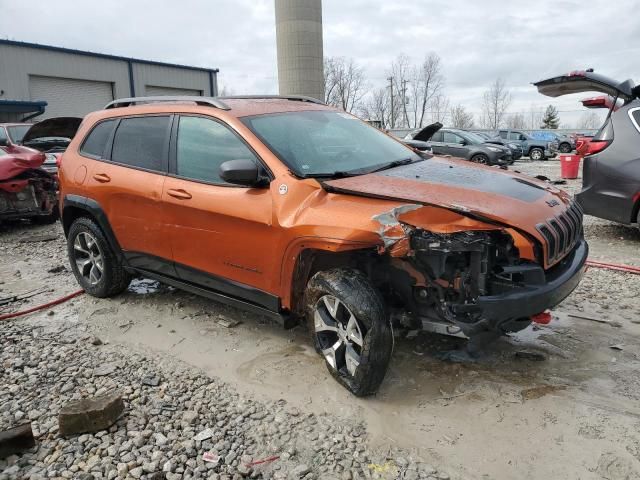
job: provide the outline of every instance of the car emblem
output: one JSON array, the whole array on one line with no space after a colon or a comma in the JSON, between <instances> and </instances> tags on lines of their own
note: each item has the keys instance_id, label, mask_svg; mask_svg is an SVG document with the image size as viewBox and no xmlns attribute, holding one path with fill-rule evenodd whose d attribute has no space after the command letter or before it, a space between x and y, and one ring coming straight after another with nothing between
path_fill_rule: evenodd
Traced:
<instances>
[{"instance_id":1,"label":"car emblem","mask_svg":"<svg viewBox=\"0 0 640 480\"><path fill-rule=\"evenodd\" d=\"M281 184L279 187L279 192L281 195L285 195L288 191L288 186L285 184Z\"/></svg>"},{"instance_id":2,"label":"car emblem","mask_svg":"<svg viewBox=\"0 0 640 480\"><path fill-rule=\"evenodd\" d=\"M559 202L557 200L553 199L549 200L546 200L547 205L550 205L548 206L553 207L559 205Z\"/></svg>"}]
</instances>

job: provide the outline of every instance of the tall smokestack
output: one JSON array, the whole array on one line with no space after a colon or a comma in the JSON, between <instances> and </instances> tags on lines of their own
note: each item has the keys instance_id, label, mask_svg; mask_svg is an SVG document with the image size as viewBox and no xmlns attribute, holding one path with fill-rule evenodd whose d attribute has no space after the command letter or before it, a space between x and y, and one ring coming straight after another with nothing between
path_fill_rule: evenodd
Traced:
<instances>
[{"instance_id":1,"label":"tall smokestack","mask_svg":"<svg viewBox=\"0 0 640 480\"><path fill-rule=\"evenodd\" d=\"M306 95L324 101L322 15L322 0L275 0L275 10L279 91L281 95Z\"/></svg>"}]
</instances>

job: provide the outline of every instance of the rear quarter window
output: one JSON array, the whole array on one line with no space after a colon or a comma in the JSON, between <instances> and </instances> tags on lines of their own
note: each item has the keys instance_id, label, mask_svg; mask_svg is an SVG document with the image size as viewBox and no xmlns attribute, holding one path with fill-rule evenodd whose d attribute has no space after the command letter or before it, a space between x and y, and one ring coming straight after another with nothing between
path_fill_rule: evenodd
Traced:
<instances>
[{"instance_id":1,"label":"rear quarter window","mask_svg":"<svg viewBox=\"0 0 640 480\"><path fill-rule=\"evenodd\" d=\"M167 170L167 149L169 134L170 116L149 116L143 117L123 118L117 128L115 133L111 157L111 161L134 167L163 172Z\"/></svg>"},{"instance_id":2,"label":"rear quarter window","mask_svg":"<svg viewBox=\"0 0 640 480\"><path fill-rule=\"evenodd\" d=\"M86 155L97 158L103 158L105 154L108 141L116 122L114 119L96 124L85 139L80 150L80 153Z\"/></svg>"}]
</instances>

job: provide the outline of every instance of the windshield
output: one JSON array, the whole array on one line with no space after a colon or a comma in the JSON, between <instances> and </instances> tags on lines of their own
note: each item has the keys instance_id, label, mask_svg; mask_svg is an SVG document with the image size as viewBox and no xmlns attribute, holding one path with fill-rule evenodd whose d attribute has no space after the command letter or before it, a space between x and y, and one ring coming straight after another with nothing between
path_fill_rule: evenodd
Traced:
<instances>
[{"instance_id":1,"label":"windshield","mask_svg":"<svg viewBox=\"0 0 640 480\"><path fill-rule=\"evenodd\" d=\"M472 132L459 132L459 134L472 144L479 144L484 143L486 139L479 135Z\"/></svg>"},{"instance_id":2,"label":"windshield","mask_svg":"<svg viewBox=\"0 0 640 480\"><path fill-rule=\"evenodd\" d=\"M26 132L30 129L32 125L18 125L14 126L6 126L9 136L13 143L17 143L21 142Z\"/></svg>"},{"instance_id":3,"label":"windshield","mask_svg":"<svg viewBox=\"0 0 640 480\"><path fill-rule=\"evenodd\" d=\"M247 117L242 120L295 174L302 177L327 176L342 174L360 174L382 168L392 163L423 160L413 150L394 140L375 128L346 113L330 111L302 111Z\"/></svg>"}]
</instances>

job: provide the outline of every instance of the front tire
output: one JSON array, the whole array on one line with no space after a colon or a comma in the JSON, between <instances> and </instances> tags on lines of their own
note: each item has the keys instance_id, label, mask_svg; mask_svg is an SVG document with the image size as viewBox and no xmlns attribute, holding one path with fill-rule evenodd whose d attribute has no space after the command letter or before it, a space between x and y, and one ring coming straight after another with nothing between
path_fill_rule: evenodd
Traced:
<instances>
[{"instance_id":1,"label":"front tire","mask_svg":"<svg viewBox=\"0 0 640 480\"><path fill-rule=\"evenodd\" d=\"M544 160L544 152L542 149L538 148L532 148L529 153L529 155L530 159L535 161Z\"/></svg>"},{"instance_id":2,"label":"front tire","mask_svg":"<svg viewBox=\"0 0 640 480\"><path fill-rule=\"evenodd\" d=\"M80 286L90 295L101 298L109 297L122 292L128 287L131 277L124 269L113 251L100 227L91 219L84 217L80 217L73 222L69 230L67 241L67 247L70 264L73 272Z\"/></svg>"},{"instance_id":3,"label":"front tire","mask_svg":"<svg viewBox=\"0 0 640 480\"><path fill-rule=\"evenodd\" d=\"M571 145L567 143L564 143L559 146L559 150L560 152L565 154L571 152Z\"/></svg>"},{"instance_id":4,"label":"front tire","mask_svg":"<svg viewBox=\"0 0 640 480\"><path fill-rule=\"evenodd\" d=\"M354 269L338 268L316 273L308 283L305 295L307 321L315 348L324 358L328 369L334 378L352 393L360 397L373 394L377 391L385 376L393 349L393 336L390 322L386 315L383 300L366 276Z\"/></svg>"},{"instance_id":5,"label":"front tire","mask_svg":"<svg viewBox=\"0 0 640 480\"><path fill-rule=\"evenodd\" d=\"M472 162L487 165L489 164L489 159L487 155L483 154L475 154L471 159Z\"/></svg>"}]
</instances>

